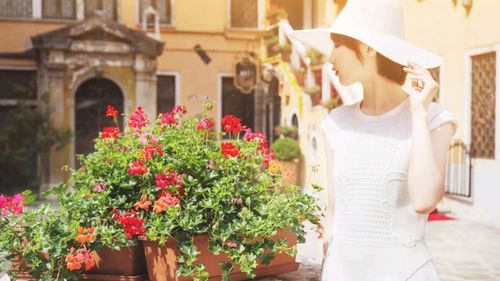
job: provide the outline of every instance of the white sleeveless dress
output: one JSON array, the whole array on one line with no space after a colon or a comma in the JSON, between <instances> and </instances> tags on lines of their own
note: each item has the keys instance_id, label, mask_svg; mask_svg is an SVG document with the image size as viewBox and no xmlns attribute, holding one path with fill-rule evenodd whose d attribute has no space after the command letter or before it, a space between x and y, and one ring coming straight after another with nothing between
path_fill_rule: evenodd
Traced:
<instances>
[{"instance_id":1,"label":"white sleeveless dress","mask_svg":"<svg viewBox=\"0 0 500 281\"><path fill-rule=\"evenodd\" d=\"M372 116L364 114L359 107L360 103L336 108L322 121L321 126L334 158L333 171L333 187L335 191L335 214L332 237L323 263L321 281L439 281L424 239L424 234L428 215L421 215L415 212L411 205L407 185L407 179L411 150L412 119L408 99L390 111L380 115ZM457 123L452 115L438 103L431 103L428 109L429 130L431 130L446 122Z\"/></svg>"}]
</instances>

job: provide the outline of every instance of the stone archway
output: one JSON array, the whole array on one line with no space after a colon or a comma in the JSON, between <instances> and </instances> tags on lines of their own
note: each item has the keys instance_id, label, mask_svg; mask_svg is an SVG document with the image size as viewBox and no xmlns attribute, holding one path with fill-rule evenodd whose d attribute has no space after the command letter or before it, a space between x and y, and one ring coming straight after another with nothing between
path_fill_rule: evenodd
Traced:
<instances>
[{"instance_id":1,"label":"stone archway","mask_svg":"<svg viewBox=\"0 0 500 281\"><path fill-rule=\"evenodd\" d=\"M82 83L77 89L75 97L75 154L87 154L94 151L94 143L93 141L104 127L116 126L111 118L105 116L107 105L111 105L116 108L119 113L124 113L124 99L122 91L116 83L106 78L92 78ZM123 116L118 116L118 124L123 131ZM75 161L76 166L79 167L79 161Z\"/></svg>"}]
</instances>

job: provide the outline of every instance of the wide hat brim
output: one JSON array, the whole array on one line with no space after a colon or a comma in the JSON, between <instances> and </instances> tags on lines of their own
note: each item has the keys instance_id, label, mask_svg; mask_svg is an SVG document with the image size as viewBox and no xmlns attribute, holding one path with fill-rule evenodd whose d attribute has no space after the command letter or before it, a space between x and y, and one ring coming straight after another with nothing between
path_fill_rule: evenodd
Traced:
<instances>
[{"instance_id":1,"label":"wide hat brim","mask_svg":"<svg viewBox=\"0 0 500 281\"><path fill-rule=\"evenodd\" d=\"M403 66L407 66L409 62L415 63L427 69L436 68L442 64L443 58L428 51L414 45L398 37L380 33L368 32L348 26L336 26L335 23L332 27L320 29L298 30L290 33L290 39L298 41L317 50L326 56L330 56L333 49L333 43L330 36L331 33L339 34L351 37L364 43L389 59Z\"/></svg>"}]
</instances>

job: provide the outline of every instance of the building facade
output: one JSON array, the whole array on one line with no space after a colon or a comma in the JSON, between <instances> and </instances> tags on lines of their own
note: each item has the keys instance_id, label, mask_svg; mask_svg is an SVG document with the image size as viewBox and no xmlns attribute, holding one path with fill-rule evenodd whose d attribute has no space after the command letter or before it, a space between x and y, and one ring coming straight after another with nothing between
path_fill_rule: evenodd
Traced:
<instances>
[{"instance_id":1,"label":"building facade","mask_svg":"<svg viewBox=\"0 0 500 281\"><path fill-rule=\"evenodd\" d=\"M40 105L43 94L49 94L52 111L52 123L59 128L70 128L75 135L68 146L58 151L54 149L42 158L39 165L42 177L42 191L67 179L69 174L60 170L62 166L78 167L77 155L93 151L92 140L103 127L111 125L111 121L105 118L105 109L109 103L125 115L119 118L120 126L126 125L126 118L140 105L152 120L161 112L169 111L174 104L182 104L188 107L188 118L201 114L203 103L209 100L217 101L213 116L218 124L223 115L232 114L241 118L244 125L256 130L271 132L280 122L280 101L277 90L269 97L269 88L276 89L276 81L264 81L260 75L262 52L260 36L265 29L267 12L273 4L284 5L290 12L290 19L298 29L320 24L316 13L321 9L316 0L273 1L269 0L218 0L212 1L177 0L0 0L0 80L0 121L21 102L34 106ZM250 59L254 65L255 84L250 91L243 91L235 86L235 66L244 59ZM19 86L33 85L20 92Z\"/></svg>"}]
</instances>

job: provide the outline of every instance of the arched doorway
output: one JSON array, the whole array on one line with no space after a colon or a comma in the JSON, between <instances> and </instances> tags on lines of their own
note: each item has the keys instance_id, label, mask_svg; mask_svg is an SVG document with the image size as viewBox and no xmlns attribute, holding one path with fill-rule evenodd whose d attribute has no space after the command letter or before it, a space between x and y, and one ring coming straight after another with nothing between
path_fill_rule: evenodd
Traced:
<instances>
[{"instance_id":1,"label":"arched doorway","mask_svg":"<svg viewBox=\"0 0 500 281\"><path fill-rule=\"evenodd\" d=\"M93 140L97 137L102 128L110 126L116 126L111 117L106 117L106 110L108 105L115 107L120 114L124 112L123 94L119 86L111 80L103 78L92 78L81 84L77 90L75 100L75 154L87 154L94 151L94 144ZM123 117L120 115L117 120L121 130L123 130ZM77 167L81 166L78 160L75 163Z\"/></svg>"}]
</instances>

